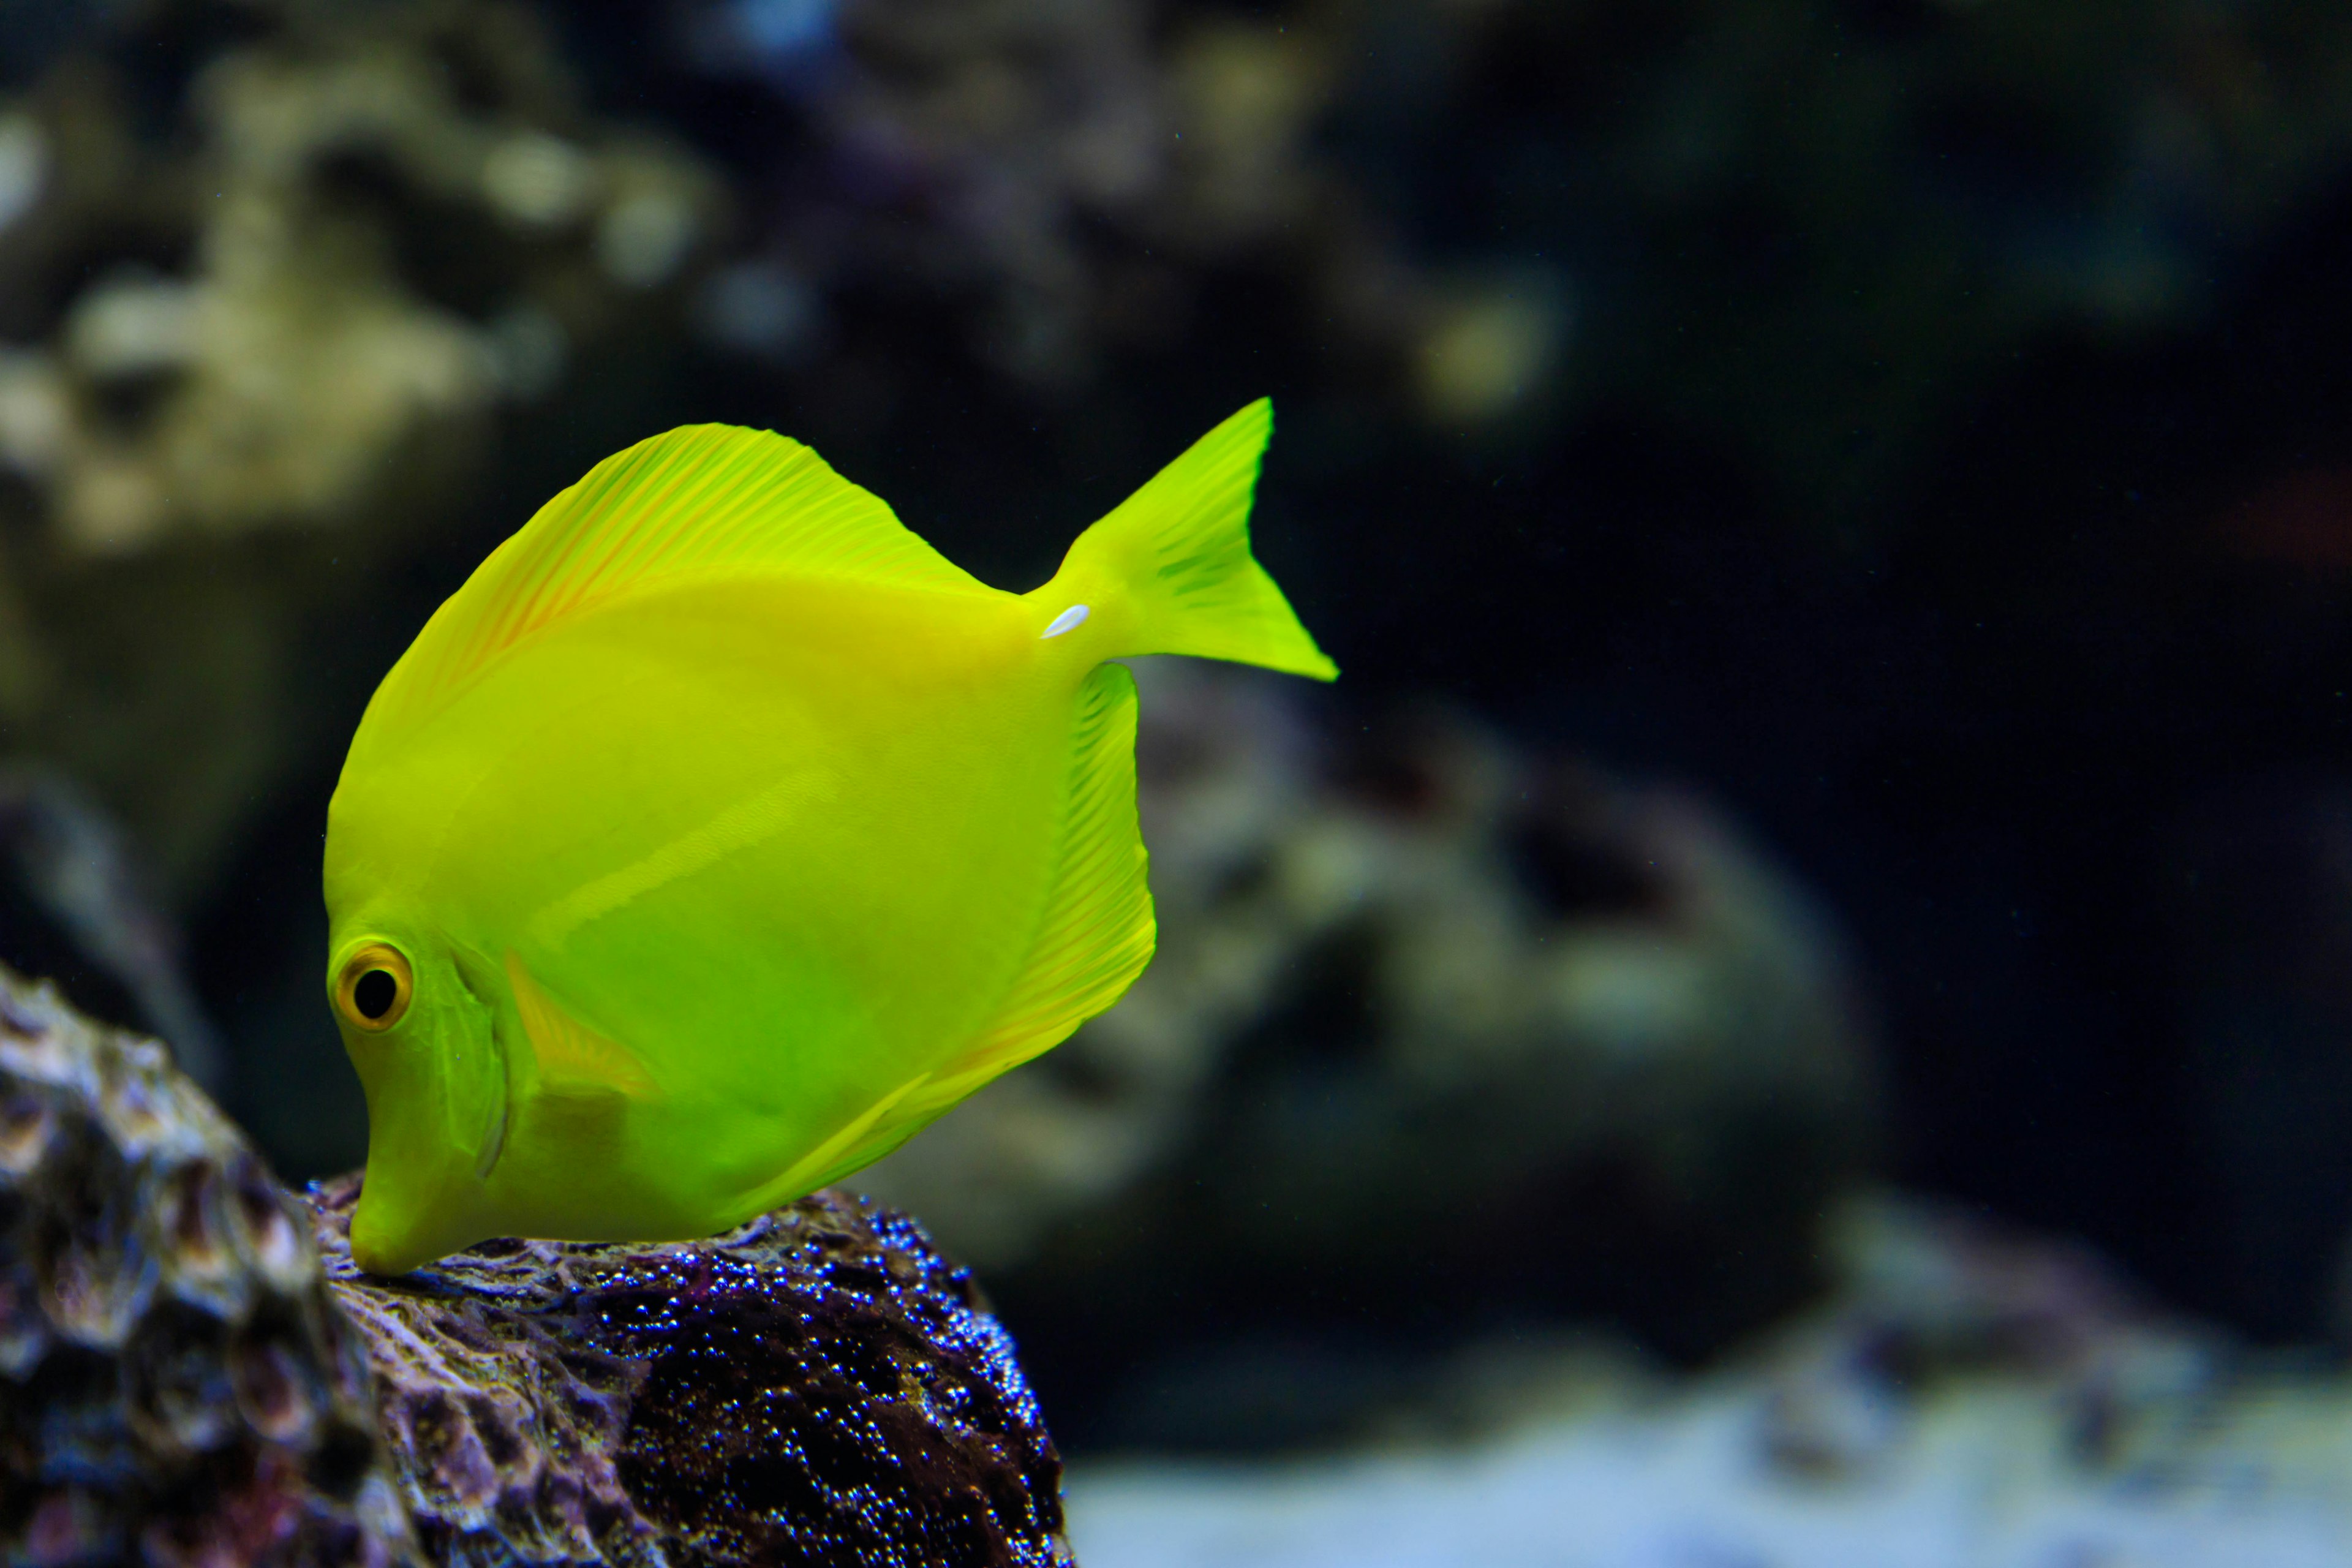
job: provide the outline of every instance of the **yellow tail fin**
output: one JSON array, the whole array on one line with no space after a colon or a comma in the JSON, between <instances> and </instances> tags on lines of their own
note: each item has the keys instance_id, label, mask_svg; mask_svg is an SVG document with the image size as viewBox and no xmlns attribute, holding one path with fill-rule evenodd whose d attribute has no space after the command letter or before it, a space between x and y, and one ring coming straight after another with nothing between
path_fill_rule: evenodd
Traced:
<instances>
[{"instance_id":1,"label":"yellow tail fin","mask_svg":"<svg viewBox=\"0 0 2352 1568\"><path fill-rule=\"evenodd\" d=\"M1225 420L1074 542L1054 580L1027 597L1051 605L1058 628L1068 607L1097 621L1086 643L1102 657L1179 654L1236 661L1325 680L1337 677L1337 666L1318 648L1280 591L1249 552L1248 517L1260 461L1273 426L1271 402L1262 398Z\"/></svg>"}]
</instances>

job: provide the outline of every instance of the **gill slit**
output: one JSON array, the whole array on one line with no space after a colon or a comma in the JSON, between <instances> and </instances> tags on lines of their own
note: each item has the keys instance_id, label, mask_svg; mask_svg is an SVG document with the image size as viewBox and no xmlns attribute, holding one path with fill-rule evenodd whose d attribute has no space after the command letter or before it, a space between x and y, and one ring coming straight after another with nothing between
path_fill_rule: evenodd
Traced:
<instances>
[{"instance_id":1,"label":"gill slit","mask_svg":"<svg viewBox=\"0 0 2352 1568\"><path fill-rule=\"evenodd\" d=\"M494 1087L492 1115L488 1120L474 1168L477 1181L487 1181L502 1158L510 1125L513 1086L510 1081L509 1053L499 1035L499 1015L494 1003L480 993L467 974L467 966L452 944L451 966L461 986L480 1007L488 1022L488 1050L492 1058L490 1077Z\"/></svg>"}]
</instances>

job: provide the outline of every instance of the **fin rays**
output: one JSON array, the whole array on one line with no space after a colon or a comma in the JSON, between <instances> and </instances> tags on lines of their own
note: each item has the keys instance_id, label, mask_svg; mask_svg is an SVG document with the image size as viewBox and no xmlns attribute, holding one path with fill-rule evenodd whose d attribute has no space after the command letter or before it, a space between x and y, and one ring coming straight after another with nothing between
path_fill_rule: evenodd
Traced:
<instances>
[{"instance_id":1,"label":"fin rays","mask_svg":"<svg viewBox=\"0 0 2352 1568\"><path fill-rule=\"evenodd\" d=\"M958 1055L889 1093L760 1193L765 1203L780 1202L840 1178L879 1158L994 1078L1060 1043L1084 1021L1115 1003L1151 958L1156 933L1147 879L1147 858L1137 821L1135 765L1136 694L1132 675L1121 665L1105 664L1091 672L1082 689L1071 742L1073 753L1054 881L1024 962L995 1011Z\"/></svg>"},{"instance_id":2,"label":"fin rays","mask_svg":"<svg viewBox=\"0 0 2352 1568\"><path fill-rule=\"evenodd\" d=\"M880 500L840 477L809 447L770 432L709 425L680 427L610 457L547 504L441 606L379 690L380 738L423 719L497 659L553 626L614 602L693 579L733 574L846 578L929 592L992 593L905 528Z\"/></svg>"},{"instance_id":3,"label":"fin rays","mask_svg":"<svg viewBox=\"0 0 2352 1568\"><path fill-rule=\"evenodd\" d=\"M1132 677L1123 666L1107 663L1092 671L1082 692L1073 742L1072 781L1062 831L1055 883L1026 963L995 1015L962 1053L932 1071L930 1083L905 1101L903 1114L929 1119L948 1109L993 1078L1061 1042L1085 1020L1114 1004L1150 961L1157 939L1147 880L1147 858L1137 820L1135 770L1136 694Z\"/></svg>"}]
</instances>

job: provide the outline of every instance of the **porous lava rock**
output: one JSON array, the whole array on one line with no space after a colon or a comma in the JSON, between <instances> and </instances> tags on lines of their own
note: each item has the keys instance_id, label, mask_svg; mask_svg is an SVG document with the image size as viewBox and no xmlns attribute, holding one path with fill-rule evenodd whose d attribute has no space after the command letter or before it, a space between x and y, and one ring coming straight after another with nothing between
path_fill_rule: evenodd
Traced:
<instances>
[{"instance_id":1,"label":"porous lava rock","mask_svg":"<svg viewBox=\"0 0 2352 1568\"><path fill-rule=\"evenodd\" d=\"M140 1563L155 1566L413 1563L415 1552L373 1410L364 1347L331 1300L299 1205L277 1184L232 1124L174 1067L159 1043L95 1025L39 987L0 970L0 1563L31 1565Z\"/></svg>"},{"instance_id":2,"label":"porous lava rock","mask_svg":"<svg viewBox=\"0 0 2352 1568\"><path fill-rule=\"evenodd\" d=\"M135 1563L163 1568L540 1564L839 1564L875 1568L1050 1568L1073 1563L1061 1533L1060 1461L1003 1332L966 1270L947 1263L910 1218L837 1192L819 1193L707 1242L630 1247L495 1241L394 1280L360 1275L348 1256L357 1176L313 1186L308 1207L280 1186L231 1124L152 1040L109 1029L0 968L0 1562L9 1568Z\"/></svg>"},{"instance_id":3,"label":"porous lava rock","mask_svg":"<svg viewBox=\"0 0 2352 1568\"><path fill-rule=\"evenodd\" d=\"M1073 1562L1061 1532L1060 1462L1005 1336L966 1271L945 1261L911 1219L835 1191L817 1193L709 1241L658 1246L493 1241L395 1280L362 1276L350 1261L347 1233L361 1184L355 1175L315 1185L310 1194L329 1279L371 1350L383 1423L415 1525L434 1561L454 1563L857 1565L861 1568L1039 1568Z\"/></svg>"}]
</instances>

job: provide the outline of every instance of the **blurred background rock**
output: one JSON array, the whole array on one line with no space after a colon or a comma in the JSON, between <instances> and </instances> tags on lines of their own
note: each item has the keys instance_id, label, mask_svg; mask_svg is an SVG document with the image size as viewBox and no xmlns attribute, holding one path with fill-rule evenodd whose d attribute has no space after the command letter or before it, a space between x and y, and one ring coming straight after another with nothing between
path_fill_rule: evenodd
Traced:
<instances>
[{"instance_id":1,"label":"blurred background rock","mask_svg":"<svg viewBox=\"0 0 2352 1568\"><path fill-rule=\"evenodd\" d=\"M1438 710L1409 717L1326 755L1288 686L1255 676L1148 660L1139 755L1162 942L1149 975L1113 1012L858 1180L950 1237L1028 1334L1030 1359L1077 1391L1055 1414L1069 1440L1161 1447L1345 1437L1465 1341L1569 1316L1635 1324L1658 1347L1696 1355L1795 1305L1815 1289L1818 1217L1864 1170L1874 1127L1866 1049L1842 959L1817 910L1696 802L1517 757L1493 736Z\"/></svg>"},{"instance_id":2,"label":"blurred background rock","mask_svg":"<svg viewBox=\"0 0 2352 1568\"><path fill-rule=\"evenodd\" d=\"M1359 1436L1448 1383L1465 1348L1598 1327L1685 1365L1721 1355L1829 1287L1816 1227L1843 1194L1885 1177L2091 1242L2179 1307L2281 1344L2339 1334L2352 1208L2352 1022L2339 978L2352 910L2336 842L2352 775L2352 13L2319 2L2036 5L2024 0L613 0L592 7L401 0L89 0L0 11L0 763L6 767L0 958L58 977L84 1005L220 1046L210 1080L289 1176L354 1163L364 1120L319 995L318 833L343 744L375 679L480 555L600 456L676 422L726 418L801 436L984 580L1040 582L1069 538L1224 412L1270 391L1282 417L1259 511L1262 552L1348 674L1328 692L1177 668L1149 671L1143 772L1166 951L1129 1003L873 1173L985 1269L1069 1447L1275 1446Z\"/></svg>"}]
</instances>

